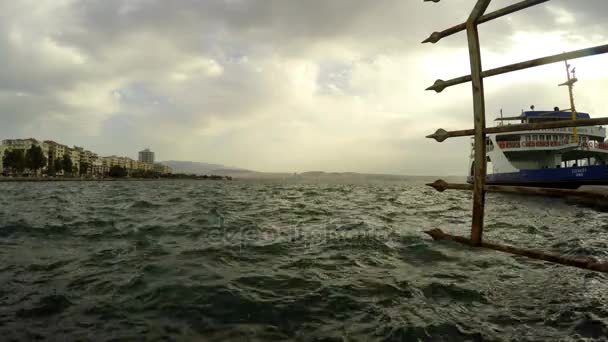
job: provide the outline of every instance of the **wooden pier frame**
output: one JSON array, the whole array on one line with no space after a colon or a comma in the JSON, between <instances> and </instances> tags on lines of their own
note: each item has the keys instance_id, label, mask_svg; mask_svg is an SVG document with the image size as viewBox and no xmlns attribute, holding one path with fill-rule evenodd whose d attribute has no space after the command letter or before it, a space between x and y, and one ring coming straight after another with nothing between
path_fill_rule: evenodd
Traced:
<instances>
[{"instance_id":1,"label":"wooden pier frame","mask_svg":"<svg viewBox=\"0 0 608 342\"><path fill-rule=\"evenodd\" d=\"M483 189L487 192L509 193L516 194L521 194L537 196L556 197L569 197L584 198L599 201L603 201L608 202L608 193L600 193L595 191L575 190L571 189L551 188L517 186L495 185L485 185ZM439 180L425 185L432 187L439 192L443 192L446 190L453 190L472 191L474 188L472 184L455 184L449 183L443 180Z\"/></svg>"},{"instance_id":2,"label":"wooden pier frame","mask_svg":"<svg viewBox=\"0 0 608 342\"><path fill-rule=\"evenodd\" d=\"M482 242L481 245L475 245L469 240L465 238L445 233L441 230L437 228L424 232L429 235L435 240L439 241L444 240L453 241L464 245L485 248L503 252L515 255L527 257L533 259L555 263L567 266L570 266L599 272L608 273L608 263L600 263L594 260L586 258L576 258L546 253L546 252L536 250L526 249L486 242Z\"/></svg>"},{"instance_id":3,"label":"wooden pier frame","mask_svg":"<svg viewBox=\"0 0 608 342\"><path fill-rule=\"evenodd\" d=\"M491 127L485 129L485 134L503 133L527 131L531 130L552 129L558 128L581 127L601 125L608 125L608 118L598 118L594 119L582 119L575 121L567 121L565 120L552 122L536 123L522 124ZM454 137L472 136L476 134L474 129L454 131L446 131L442 129L439 129L433 134L426 137L434 139L438 142L442 142L449 138Z\"/></svg>"},{"instance_id":4,"label":"wooden pier frame","mask_svg":"<svg viewBox=\"0 0 608 342\"><path fill-rule=\"evenodd\" d=\"M485 108L485 99L482 72L482 66L479 37L477 28L479 19L485 12L491 1L492 0L479 0L473 10L466 24L471 70L471 77L474 109L475 151L475 160L483 160L485 162L475 163L474 168L474 174L475 180L473 194L473 216L471 234L471 242L476 246L480 246L482 242L482 237L484 220L485 198L485 192L486 170L487 164L485 161L486 157Z\"/></svg>"},{"instance_id":5,"label":"wooden pier frame","mask_svg":"<svg viewBox=\"0 0 608 342\"><path fill-rule=\"evenodd\" d=\"M608 53L608 44L598 46L550 56L534 59L488 70L481 73L483 78L500 75L506 73L544 65L558 62L596 55ZM440 79L436 80L434 84L425 90L433 90L438 93L442 92L445 88L472 81L472 75L467 75L445 81Z\"/></svg>"},{"instance_id":6,"label":"wooden pier frame","mask_svg":"<svg viewBox=\"0 0 608 342\"><path fill-rule=\"evenodd\" d=\"M550 0L526 0L520 2L482 16L479 18L478 23L480 24L527 8L549 1ZM466 30L466 23L463 23L450 28L440 32L434 32L426 39L421 43L436 43L443 38L447 37L459 32ZM427 1L439 2L441 0L424 0Z\"/></svg>"},{"instance_id":7,"label":"wooden pier frame","mask_svg":"<svg viewBox=\"0 0 608 342\"><path fill-rule=\"evenodd\" d=\"M473 191L473 209L470 239L447 234L437 228L427 232L434 240L449 240L471 246L491 249L535 259L601 272L608 272L608 263L599 263L594 260L574 258L550 254L545 252L500 245L483 241L483 234L485 199L485 192L501 192L548 196L577 197L593 200L607 201L607 195L595 192L558 189L486 185L486 134L557 128L604 125L608 124L608 118L513 125L485 128L485 98L483 80L484 78L547 64L600 54L608 53L608 44L535 59L517 63L485 71L482 70L481 56L478 29L479 24L549 1L550 0L526 0L487 14L485 12L492 0L477 0L475 5L466 23L455 26L443 31L433 33L421 43L435 43L447 36L466 30L467 36L471 74L446 81L439 79L428 90L433 90L438 93L442 92L445 88L471 81L474 110L474 129L449 132L441 129L426 137L442 142L451 137L474 136L474 184L451 184L441 180L428 184L441 192L450 189ZM437 3L441 0L423 0L427 2Z\"/></svg>"}]
</instances>

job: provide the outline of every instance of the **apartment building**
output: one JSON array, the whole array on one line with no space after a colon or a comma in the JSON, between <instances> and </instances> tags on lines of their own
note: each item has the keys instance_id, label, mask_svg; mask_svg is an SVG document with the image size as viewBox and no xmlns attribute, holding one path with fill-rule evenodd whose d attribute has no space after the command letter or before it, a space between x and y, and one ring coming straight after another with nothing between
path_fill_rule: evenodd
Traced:
<instances>
[{"instance_id":1,"label":"apartment building","mask_svg":"<svg viewBox=\"0 0 608 342\"><path fill-rule=\"evenodd\" d=\"M139 152L139 161L128 157L112 156L101 157L97 154L91 151L78 146L71 148L65 145L52 140L39 141L33 138L27 139L4 139L0 145L0 171L3 170L2 160L6 151L15 150L22 150L26 151L33 146L40 146L49 163L58 160L63 160L64 156L68 156L72 161L73 171L77 174L81 174L97 176L109 174L110 169L114 166L119 166L124 168L131 172L136 170L145 172L152 171L167 174L172 171L168 166L157 163L154 163L154 153L148 149ZM81 166L86 166L87 170L80 170ZM62 174L63 170L56 170L57 174Z\"/></svg>"}]
</instances>

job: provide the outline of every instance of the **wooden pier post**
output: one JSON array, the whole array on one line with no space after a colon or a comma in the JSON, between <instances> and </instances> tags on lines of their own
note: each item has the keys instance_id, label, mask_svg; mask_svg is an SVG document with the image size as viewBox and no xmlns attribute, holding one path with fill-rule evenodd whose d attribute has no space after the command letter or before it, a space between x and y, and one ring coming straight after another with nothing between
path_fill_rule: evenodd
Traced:
<instances>
[{"instance_id":1,"label":"wooden pier post","mask_svg":"<svg viewBox=\"0 0 608 342\"><path fill-rule=\"evenodd\" d=\"M486 242L483 242L479 245L474 245L472 241L463 237L453 235L445 233L440 229L436 228L425 232L435 240L439 241L443 240L447 240L470 246L475 246L494 250L538 260L540 260L583 269L599 272L608 273L608 263L598 262L594 260L586 258L578 258L568 257L546 253L541 251L526 249Z\"/></svg>"},{"instance_id":2,"label":"wooden pier post","mask_svg":"<svg viewBox=\"0 0 608 342\"><path fill-rule=\"evenodd\" d=\"M442 31L432 33L423 43L435 43L444 38L465 30L467 34L471 73L472 74L448 80L437 79L434 84L426 89L440 93L447 87L468 82L472 83L474 111L474 129L455 131L438 130L427 137L442 142L451 137L474 136L474 184L449 184L443 181L438 181L429 185L440 191L448 189L473 190L473 213L470 239L446 234L437 229L427 233L437 240L451 240L477 247L489 248L541 260L603 272L608 272L608 263L600 263L587 259L578 259L553 255L542 252L483 242L485 191L521 193L535 195L568 196L601 201L605 201L606 195L559 189L537 189L507 186L486 186L487 163L486 158L486 134L513 132L567 127L588 126L608 123L608 118L577 120L574 113L573 121L534 123L486 128L485 117L485 99L483 79L489 77L566 60L608 53L608 44L530 60L483 71L478 30L479 24L549 1L550 0L524 0L485 15L484 14L492 0L478 0L467 21ZM576 81L574 77L566 83L571 85ZM441 0L423 0L437 3ZM575 112L573 102L570 111Z\"/></svg>"},{"instance_id":3,"label":"wooden pier post","mask_svg":"<svg viewBox=\"0 0 608 342\"><path fill-rule=\"evenodd\" d=\"M485 97L483 84L481 56L478 29L477 27L479 19L485 12L491 1L492 0L478 0L466 24L471 70L474 111L475 147L474 175L475 179L474 185L473 206L473 213L471 235L471 241L476 246L480 246L482 242L484 219L485 196L486 166L487 168L486 157L485 110Z\"/></svg>"}]
</instances>

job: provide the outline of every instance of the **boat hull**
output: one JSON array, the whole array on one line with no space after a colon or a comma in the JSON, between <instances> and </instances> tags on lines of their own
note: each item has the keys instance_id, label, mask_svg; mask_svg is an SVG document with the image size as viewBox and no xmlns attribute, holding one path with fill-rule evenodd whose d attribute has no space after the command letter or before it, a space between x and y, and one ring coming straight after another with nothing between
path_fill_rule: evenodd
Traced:
<instances>
[{"instance_id":1,"label":"boat hull","mask_svg":"<svg viewBox=\"0 0 608 342\"><path fill-rule=\"evenodd\" d=\"M486 176L486 184L497 185L516 185L542 187L565 188L575 189L582 185L608 185L608 165L602 165L598 166L592 166L561 168L542 169L526 170L521 170L518 172L493 174ZM473 178L468 176L468 182L472 184Z\"/></svg>"}]
</instances>

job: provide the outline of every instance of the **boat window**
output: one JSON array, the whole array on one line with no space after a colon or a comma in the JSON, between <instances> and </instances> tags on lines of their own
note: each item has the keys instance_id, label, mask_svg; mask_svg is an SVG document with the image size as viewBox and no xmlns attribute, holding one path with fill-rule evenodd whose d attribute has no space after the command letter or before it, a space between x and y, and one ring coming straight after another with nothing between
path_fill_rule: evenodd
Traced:
<instances>
[{"instance_id":1,"label":"boat window","mask_svg":"<svg viewBox=\"0 0 608 342\"><path fill-rule=\"evenodd\" d=\"M533 141L537 141L538 140L538 136L537 135L533 135L532 138Z\"/></svg>"}]
</instances>

